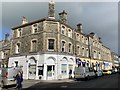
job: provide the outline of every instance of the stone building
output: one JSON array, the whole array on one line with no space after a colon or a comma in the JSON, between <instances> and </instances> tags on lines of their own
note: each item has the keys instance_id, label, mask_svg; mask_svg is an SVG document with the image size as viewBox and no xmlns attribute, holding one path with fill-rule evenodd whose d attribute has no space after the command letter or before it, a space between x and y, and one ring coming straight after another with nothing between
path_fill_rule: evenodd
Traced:
<instances>
[{"instance_id":1,"label":"stone building","mask_svg":"<svg viewBox=\"0 0 120 90\"><path fill-rule=\"evenodd\" d=\"M77 28L75 29L68 25L67 20L67 14L65 10L64 10L60 13L59 14L59 19L55 19L55 2L51 1L47 4L49 5L48 13L48 17L40 19L35 21L29 22L27 21L26 17L22 17L22 24L18 26L12 28L12 35L10 51L10 55L9 62L8 66L13 67L18 67L18 66L22 67L23 71L23 78L26 79L38 79L47 80L62 79L69 78L69 74L70 68L72 71L72 75L74 78L74 67L81 63L82 64L90 67L92 66L95 68L100 67L98 68L104 69L105 67L104 65L105 61L111 63L111 53L110 49L104 46L100 38L96 36L96 34L92 32L88 35L83 33L83 29L82 24L77 24ZM99 66L95 67L94 66L98 65Z\"/></svg>"},{"instance_id":2,"label":"stone building","mask_svg":"<svg viewBox=\"0 0 120 90\"><path fill-rule=\"evenodd\" d=\"M0 41L0 67L8 67L9 58L10 54L10 50L11 42L9 39L9 34L7 34L9 33L5 34L5 40Z\"/></svg>"},{"instance_id":3,"label":"stone building","mask_svg":"<svg viewBox=\"0 0 120 90\"><path fill-rule=\"evenodd\" d=\"M117 67L118 69L120 62L119 61L119 57L117 53L113 52L111 52L112 59L113 63L113 67Z\"/></svg>"}]
</instances>

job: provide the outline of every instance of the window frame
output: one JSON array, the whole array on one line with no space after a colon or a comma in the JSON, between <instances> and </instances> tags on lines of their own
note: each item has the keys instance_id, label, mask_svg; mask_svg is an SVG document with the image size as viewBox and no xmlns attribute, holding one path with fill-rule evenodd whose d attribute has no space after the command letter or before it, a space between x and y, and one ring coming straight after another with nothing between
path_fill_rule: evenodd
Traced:
<instances>
[{"instance_id":1,"label":"window frame","mask_svg":"<svg viewBox=\"0 0 120 90\"><path fill-rule=\"evenodd\" d=\"M48 51L54 51L55 49L55 39L51 38L50 38L46 41L48 41L47 43L47 47ZM52 49L49 48L49 40L53 40L53 42L54 42L52 47L54 48Z\"/></svg>"}]
</instances>

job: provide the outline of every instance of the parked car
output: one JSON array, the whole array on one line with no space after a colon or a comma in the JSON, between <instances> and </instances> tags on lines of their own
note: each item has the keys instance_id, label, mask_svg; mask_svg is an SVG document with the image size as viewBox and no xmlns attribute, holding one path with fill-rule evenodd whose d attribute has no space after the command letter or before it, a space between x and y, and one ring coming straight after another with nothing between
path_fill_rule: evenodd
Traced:
<instances>
[{"instance_id":1,"label":"parked car","mask_svg":"<svg viewBox=\"0 0 120 90\"><path fill-rule=\"evenodd\" d=\"M1 87L8 86L8 85L12 85L16 84L16 79L15 78L19 70L22 74L22 69L18 67L12 68L14 67L10 67L8 68L2 68L1 79Z\"/></svg>"},{"instance_id":2,"label":"parked car","mask_svg":"<svg viewBox=\"0 0 120 90\"><path fill-rule=\"evenodd\" d=\"M103 74L106 75L111 75L112 73L112 71L110 70L103 70Z\"/></svg>"},{"instance_id":3,"label":"parked car","mask_svg":"<svg viewBox=\"0 0 120 90\"><path fill-rule=\"evenodd\" d=\"M83 79L89 80L91 78L95 78L96 76L96 75L93 69L89 69L88 67L84 67L80 66L75 68L74 77L76 80Z\"/></svg>"},{"instance_id":4,"label":"parked car","mask_svg":"<svg viewBox=\"0 0 120 90\"><path fill-rule=\"evenodd\" d=\"M98 77L103 76L103 74L102 70L98 70L97 69L96 74Z\"/></svg>"}]
</instances>

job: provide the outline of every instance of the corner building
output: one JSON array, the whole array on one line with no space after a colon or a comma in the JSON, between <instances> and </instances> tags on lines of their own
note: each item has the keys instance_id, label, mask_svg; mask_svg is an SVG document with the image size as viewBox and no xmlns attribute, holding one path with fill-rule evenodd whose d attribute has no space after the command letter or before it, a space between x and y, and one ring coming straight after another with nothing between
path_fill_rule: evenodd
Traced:
<instances>
[{"instance_id":1,"label":"corner building","mask_svg":"<svg viewBox=\"0 0 120 90\"><path fill-rule=\"evenodd\" d=\"M102 53L102 49L91 46L90 41L94 41L93 38L94 35L87 35L83 33L83 29L82 24L78 24L76 29L74 29L70 26L68 25L67 20L67 14L64 9L60 14L59 12L59 17L58 21L55 17L55 2L51 1L50 0L48 4L49 6L48 13L48 17L40 19L35 21L29 22L27 21L26 17L23 17L22 21L22 25L17 26L12 28L12 35L10 52L10 56L8 66L11 67L22 67L23 71L23 78L26 79L34 79L49 80L62 79L69 78L69 74L70 68L72 71L72 75L74 78L74 68L78 65L76 61L84 62L84 64L87 63L87 65L91 66L92 61L96 62L102 60L103 62L102 55L102 54L106 55L107 54ZM96 59L97 60L93 59L93 53L95 48L98 53L100 54L94 54L94 55ZM101 48L102 46L102 42L101 44Z\"/></svg>"}]
</instances>

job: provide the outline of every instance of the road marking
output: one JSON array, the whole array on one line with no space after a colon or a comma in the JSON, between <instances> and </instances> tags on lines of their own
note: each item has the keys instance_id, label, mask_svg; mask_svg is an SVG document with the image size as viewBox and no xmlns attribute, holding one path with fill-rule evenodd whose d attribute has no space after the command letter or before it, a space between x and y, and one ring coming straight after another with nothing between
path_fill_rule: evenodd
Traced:
<instances>
[{"instance_id":1,"label":"road marking","mask_svg":"<svg viewBox=\"0 0 120 90\"><path fill-rule=\"evenodd\" d=\"M67 88L69 86L60 86L63 88Z\"/></svg>"}]
</instances>

